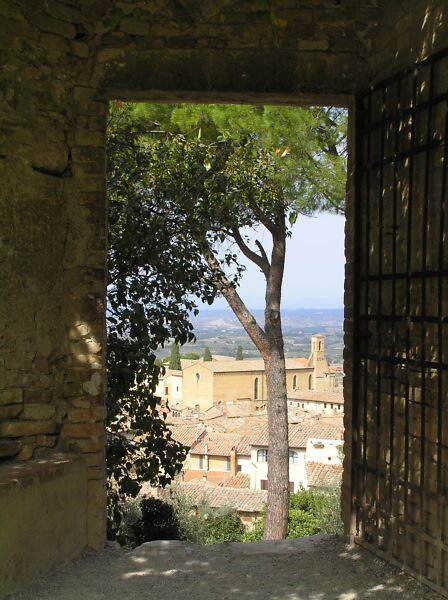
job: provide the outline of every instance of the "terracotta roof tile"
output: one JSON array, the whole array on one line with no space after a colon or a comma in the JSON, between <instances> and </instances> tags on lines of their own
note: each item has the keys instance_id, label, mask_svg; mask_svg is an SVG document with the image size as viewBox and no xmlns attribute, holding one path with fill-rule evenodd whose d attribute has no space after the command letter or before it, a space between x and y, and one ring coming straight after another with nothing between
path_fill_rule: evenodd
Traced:
<instances>
[{"instance_id":1,"label":"terracotta roof tile","mask_svg":"<svg viewBox=\"0 0 448 600\"><path fill-rule=\"evenodd\" d=\"M306 448L306 443L309 438L337 440L342 439L343 433L343 426L335 426L321 425L318 420L307 420L299 423L289 424L289 448ZM266 424L250 437L250 443L255 446L268 446L268 426Z\"/></svg>"},{"instance_id":2,"label":"terracotta roof tile","mask_svg":"<svg viewBox=\"0 0 448 600\"><path fill-rule=\"evenodd\" d=\"M238 473L227 480L220 482L218 485L222 487L245 488L250 488L250 475L242 473Z\"/></svg>"},{"instance_id":3,"label":"terracotta roof tile","mask_svg":"<svg viewBox=\"0 0 448 600\"><path fill-rule=\"evenodd\" d=\"M308 485L312 487L331 487L340 485L342 477L343 467L339 464L328 464L310 461L305 463L308 481Z\"/></svg>"},{"instance_id":4,"label":"terracotta roof tile","mask_svg":"<svg viewBox=\"0 0 448 600\"><path fill-rule=\"evenodd\" d=\"M254 490L215 486L204 483L204 484L185 482L181 482L174 484L176 488L185 493L193 503L198 504L204 500L213 508L231 507L240 512L245 512L260 513L267 500L267 491L263 490Z\"/></svg>"},{"instance_id":5,"label":"terracotta roof tile","mask_svg":"<svg viewBox=\"0 0 448 600\"><path fill-rule=\"evenodd\" d=\"M203 426L191 425L187 425L183 424L181 425L170 425L169 428L172 434L173 439L190 449L204 434L205 430Z\"/></svg>"},{"instance_id":6,"label":"terracotta roof tile","mask_svg":"<svg viewBox=\"0 0 448 600\"><path fill-rule=\"evenodd\" d=\"M344 403L343 394L343 388L342 387L332 390L325 391L305 390L297 390L288 393L288 399L295 400L301 400L319 402L325 403L342 404Z\"/></svg>"},{"instance_id":7,"label":"terracotta roof tile","mask_svg":"<svg viewBox=\"0 0 448 600\"><path fill-rule=\"evenodd\" d=\"M207 432L207 434L196 444L191 448L190 453L203 455L206 454L213 456L230 456L231 450L235 447L238 455L250 455L250 446L248 438L239 434L225 433ZM207 445L207 453L205 447Z\"/></svg>"}]
</instances>

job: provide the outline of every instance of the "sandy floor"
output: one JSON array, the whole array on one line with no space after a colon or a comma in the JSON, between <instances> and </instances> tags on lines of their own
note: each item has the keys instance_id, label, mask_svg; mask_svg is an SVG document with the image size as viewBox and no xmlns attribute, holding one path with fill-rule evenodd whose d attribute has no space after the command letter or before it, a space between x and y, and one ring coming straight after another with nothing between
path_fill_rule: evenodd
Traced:
<instances>
[{"instance_id":1,"label":"sandy floor","mask_svg":"<svg viewBox=\"0 0 448 600\"><path fill-rule=\"evenodd\" d=\"M387 565L369 553L358 548L348 549L341 541L328 536L316 536L311 538L278 542L235 543L210 546L197 546L176 541L147 543L131 552L111 549L99 554L89 553L21 592L12 596L11 600L248 600L351 600L368 598L385 599L433 599L439 597L409 577Z\"/></svg>"}]
</instances>

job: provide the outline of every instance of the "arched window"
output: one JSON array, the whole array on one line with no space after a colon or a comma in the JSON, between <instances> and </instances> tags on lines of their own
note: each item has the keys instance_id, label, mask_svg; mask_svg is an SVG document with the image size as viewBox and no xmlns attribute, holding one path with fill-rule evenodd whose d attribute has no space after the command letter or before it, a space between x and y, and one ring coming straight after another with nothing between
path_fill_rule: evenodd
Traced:
<instances>
[{"instance_id":1,"label":"arched window","mask_svg":"<svg viewBox=\"0 0 448 600\"><path fill-rule=\"evenodd\" d=\"M312 375L309 375L308 386L308 387L311 391L312 387Z\"/></svg>"},{"instance_id":2,"label":"arched window","mask_svg":"<svg viewBox=\"0 0 448 600\"><path fill-rule=\"evenodd\" d=\"M266 449L259 449L257 452L257 462L267 462L267 458L268 450Z\"/></svg>"},{"instance_id":3,"label":"arched window","mask_svg":"<svg viewBox=\"0 0 448 600\"><path fill-rule=\"evenodd\" d=\"M299 457L298 452L289 450L289 463L292 464L298 464L298 461Z\"/></svg>"},{"instance_id":4,"label":"arched window","mask_svg":"<svg viewBox=\"0 0 448 600\"><path fill-rule=\"evenodd\" d=\"M295 374L293 377L293 388L294 390L297 389L297 377Z\"/></svg>"},{"instance_id":5,"label":"arched window","mask_svg":"<svg viewBox=\"0 0 448 600\"><path fill-rule=\"evenodd\" d=\"M199 382L200 378L200 374L198 373L196 373L196 381Z\"/></svg>"},{"instance_id":6,"label":"arched window","mask_svg":"<svg viewBox=\"0 0 448 600\"><path fill-rule=\"evenodd\" d=\"M259 399L259 379L257 376L254 381L254 398L255 400Z\"/></svg>"}]
</instances>

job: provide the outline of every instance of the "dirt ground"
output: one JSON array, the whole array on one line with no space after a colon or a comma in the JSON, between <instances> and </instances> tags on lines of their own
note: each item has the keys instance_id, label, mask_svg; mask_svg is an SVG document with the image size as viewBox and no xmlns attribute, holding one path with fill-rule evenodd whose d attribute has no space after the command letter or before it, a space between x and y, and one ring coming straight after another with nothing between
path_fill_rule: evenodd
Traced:
<instances>
[{"instance_id":1,"label":"dirt ground","mask_svg":"<svg viewBox=\"0 0 448 600\"><path fill-rule=\"evenodd\" d=\"M177 541L163 541L147 543L130 552L111 547L101 553L88 553L11 597L11 600L235 600L298 600L417 599L434 599L440 597L411 578L360 548L348 548L341 540L328 536L314 536L310 538L277 542L232 543L210 546L199 546Z\"/></svg>"}]
</instances>

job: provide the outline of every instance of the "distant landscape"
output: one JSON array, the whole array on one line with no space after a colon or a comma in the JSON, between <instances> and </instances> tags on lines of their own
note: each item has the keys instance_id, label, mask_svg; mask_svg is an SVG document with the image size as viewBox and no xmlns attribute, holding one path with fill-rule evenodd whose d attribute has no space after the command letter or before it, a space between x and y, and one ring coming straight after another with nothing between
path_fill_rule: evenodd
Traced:
<instances>
[{"instance_id":1,"label":"distant landscape","mask_svg":"<svg viewBox=\"0 0 448 600\"><path fill-rule=\"evenodd\" d=\"M282 312L282 318L286 357L308 357L310 352L310 339L312 334L319 333L325 335L326 349L326 355L329 363L341 363L343 351L343 309L287 309ZM194 332L198 341L194 344L185 344L181 349L182 354L190 352L196 352L202 356L205 346L209 347L212 353L231 356L235 356L237 347L241 344L245 358L258 358L259 354L255 347L230 309L221 310L205 309L198 316L193 318ZM251 311L259 322L263 323L263 310L258 310ZM166 356L169 352L168 348L158 352L159 356Z\"/></svg>"}]
</instances>

